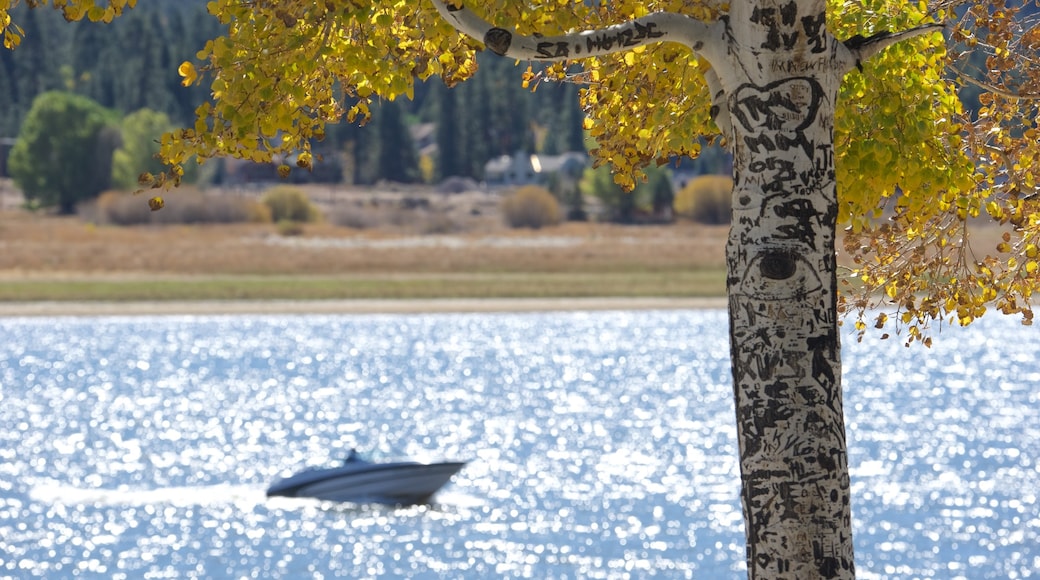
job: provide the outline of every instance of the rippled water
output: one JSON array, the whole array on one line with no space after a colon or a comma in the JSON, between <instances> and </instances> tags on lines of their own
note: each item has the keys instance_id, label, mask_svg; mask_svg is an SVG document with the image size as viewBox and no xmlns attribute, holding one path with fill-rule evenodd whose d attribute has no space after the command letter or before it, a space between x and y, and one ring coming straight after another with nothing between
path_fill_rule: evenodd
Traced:
<instances>
[{"instance_id":1,"label":"rippled water","mask_svg":"<svg viewBox=\"0 0 1040 580\"><path fill-rule=\"evenodd\" d=\"M295 316L0 319L0 576L25 577L474 577L740 577L744 564L725 316L721 311L411 316ZM934 349L904 348L895 342L845 342L845 378L858 569L862 578L1025 578L1040 572L1040 411L1040 332L1000 318L938 335ZM303 467L338 460L354 445L372 458L470 459L433 506L400 508L264 498L271 480Z\"/></svg>"}]
</instances>

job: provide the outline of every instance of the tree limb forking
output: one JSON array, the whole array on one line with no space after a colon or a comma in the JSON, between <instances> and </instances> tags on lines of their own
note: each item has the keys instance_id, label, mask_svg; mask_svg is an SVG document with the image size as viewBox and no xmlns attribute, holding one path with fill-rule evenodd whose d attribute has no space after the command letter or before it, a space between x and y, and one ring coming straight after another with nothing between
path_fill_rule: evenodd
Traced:
<instances>
[{"instance_id":1,"label":"tree limb forking","mask_svg":"<svg viewBox=\"0 0 1040 580\"><path fill-rule=\"evenodd\" d=\"M601 29L554 36L524 36L512 31L494 26L463 6L461 0L431 0L442 17L461 32L483 42L489 50L499 55L517 59L552 62L599 56L660 42L674 42L685 45L695 51L700 51L708 41L710 26L703 22L680 14L659 12Z\"/></svg>"},{"instance_id":2,"label":"tree limb forking","mask_svg":"<svg viewBox=\"0 0 1040 580\"><path fill-rule=\"evenodd\" d=\"M857 67L861 66L861 63L880 53L884 49L901 41L918 36L943 29L944 25L940 23L929 23L899 32L880 32L867 37L856 35L842 42L853 56Z\"/></svg>"}]
</instances>

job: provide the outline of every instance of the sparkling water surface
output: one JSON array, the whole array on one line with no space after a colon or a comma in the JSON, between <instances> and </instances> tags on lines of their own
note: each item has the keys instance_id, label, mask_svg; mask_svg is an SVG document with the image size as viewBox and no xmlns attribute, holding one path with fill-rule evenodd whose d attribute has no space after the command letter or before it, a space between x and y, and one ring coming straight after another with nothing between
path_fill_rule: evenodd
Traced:
<instances>
[{"instance_id":1,"label":"sparkling water surface","mask_svg":"<svg viewBox=\"0 0 1040 580\"><path fill-rule=\"evenodd\" d=\"M740 578L745 567L725 312L699 311L363 316L187 316L0 319L0 577L171 578L493 577L594 578L653 577ZM944 329L931 350L868 338L860 345L846 337L843 351L857 565L860 578L1027 578L1040 575L1040 331L996 316L965 329ZM402 508L313 501L265 498L268 483L304 467L336 463L353 446L372 459L470 460L432 505Z\"/></svg>"}]
</instances>

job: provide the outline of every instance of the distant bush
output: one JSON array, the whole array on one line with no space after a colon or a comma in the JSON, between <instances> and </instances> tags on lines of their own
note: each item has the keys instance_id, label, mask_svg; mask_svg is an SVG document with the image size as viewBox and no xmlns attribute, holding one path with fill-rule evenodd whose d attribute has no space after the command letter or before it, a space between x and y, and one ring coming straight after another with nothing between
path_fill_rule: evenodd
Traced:
<instances>
[{"instance_id":1,"label":"distant bush","mask_svg":"<svg viewBox=\"0 0 1040 580\"><path fill-rule=\"evenodd\" d=\"M280 185L271 188L262 197L261 202L269 208L273 220L277 223L284 220L305 223L318 221L320 217L320 212L310 201L306 194L299 187Z\"/></svg>"},{"instance_id":2,"label":"distant bush","mask_svg":"<svg viewBox=\"0 0 1040 580\"><path fill-rule=\"evenodd\" d=\"M444 213L429 213L426 217L420 220L416 225L419 233L424 235L437 234L450 234L465 231L465 226L456 221L452 216Z\"/></svg>"},{"instance_id":3,"label":"distant bush","mask_svg":"<svg viewBox=\"0 0 1040 580\"><path fill-rule=\"evenodd\" d=\"M99 196L92 210L86 210L84 217L102 224L120 225L165 224L237 223L248 222L271 222L270 210L262 204L253 200L236 197L204 194L192 188L180 188L164 194L165 208L152 212L147 203L148 195L137 195L116 191L108 191Z\"/></svg>"},{"instance_id":4,"label":"distant bush","mask_svg":"<svg viewBox=\"0 0 1040 580\"><path fill-rule=\"evenodd\" d=\"M692 179L676 196L674 203L674 209L676 214L693 220L700 223L711 224L729 224L731 219L731 200L733 185L733 181L730 177L719 175L706 175Z\"/></svg>"},{"instance_id":5,"label":"distant bush","mask_svg":"<svg viewBox=\"0 0 1040 580\"><path fill-rule=\"evenodd\" d=\"M510 227L517 228L525 227L535 229L560 223L560 210L558 201L548 190L537 186L525 186L518 189L503 200L501 208L505 221Z\"/></svg>"},{"instance_id":6,"label":"distant bush","mask_svg":"<svg viewBox=\"0 0 1040 580\"><path fill-rule=\"evenodd\" d=\"M127 193L118 191L106 191L97 198L92 210L81 208L85 218L102 224L123 225L134 225L150 223L152 212L147 203L147 197L133 196Z\"/></svg>"},{"instance_id":7,"label":"distant bush","mask_svg":"<svg viewBox=\"0 0 1040 580\"><path fill-rule=\"evenodd\" d=\"M276 224L276 228L279 234L283 236L301 236L304 232L304 227L302 223L297 221L284 219L278 221Z\"/></svg>"},{"instance_id":8,"label":"distant bush","mask_svg":"<svg viewBox=\"0 0 1040 580\"><path fill-rule=\"evenodd\" d=\"M264 205L252 199L223 195L207 195L192 189L176 190L165 196L166 208L154 213L156 220L160 223L192 224L213 223L241 223L245 222L262 223L272 222L270 210Z\"/></svg>"},{"instance_id":9,"label":"distant bush","mask_svg":"<svg viewBox=\"0 0 1040 580\"><path fill-rule=\"evenodd\" d=\"M376 228L382 225L386 222L385 212L378 208L367 207L359 203L350 205L334 205L325 218L334 225L361 230Z\"/></svg>"},{"instance_id":10,"label":"distant bush","mask_svg":"<svg viewBox=\"0 0 1040 580\"><path fill-rule=\"evenodd\" d=\"M428 199L422 198L406 197L399 200L381 203L375 200L333 205L324 216L325 220L335 225L359 230L381 228L390 228L419 235L456 233L467 229L467 224L448 208L435 208Z\"/></svg>"}]
</instances>

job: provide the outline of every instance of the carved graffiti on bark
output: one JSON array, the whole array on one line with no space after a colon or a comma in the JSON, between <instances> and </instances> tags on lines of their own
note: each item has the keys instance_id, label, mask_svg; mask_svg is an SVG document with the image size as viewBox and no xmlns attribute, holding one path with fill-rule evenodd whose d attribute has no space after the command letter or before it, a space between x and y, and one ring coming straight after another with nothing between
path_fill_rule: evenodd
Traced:
<instances>
[{"instance_id":1,"label":"carved graffiti on bark","mask_svg":"<svg viewBox=\"0 0 1040 580\"><path fill-rule=\"evenodd\" d=\"M751 555L758 569L780 571L782 576L801 575L810 561L822 578L839 575L852 567L851 554L838 544L813 537L779 539L785 521L805 521L807 511L823 521L843 518L847 505L847 480L838 481L847 459L835 450L845 433L832 430L841 415L837 367L839 343L830 308L835 292L833 280L820 274L834 269L826 250L834 245L827 228L836 214L832 141L827 125L820 126L820 116L830 111L829 96L816 77L798 76L764 82L739 84L728 99L735 135L738 172L734 205L734 232L729 250L739 273L730 280L736 387L739 393L737 414L744 436L741 460L745 474L744 502L752 514L766 514L750 530L749 545L757 546ZM784 4L763 10L754 17L772 33L765 40L781 48L794 40L794 31L824 33L814 29L815 18L801 18ZM823 71L826 65L820 56L770 68L779 73ZM804 556L778 557L785 550L766 547L780 542L798 546Z\"/></svg>"},{"instance_id":2,"label":"carved graffiti on bark","mask_svg":"<svg viewBox=\"0 0 1040 580\"><path fill-rule=\"evenodd\" d=\"M749 135L744 135L744 142L752 152L786 151L796 147L803 149L808 156L812 156L813 145L803 132L815 119L824 93L817 80L807 77L793 77L771 83L763 87L746 83L737 89L731 109L733 115Z\"/></svg>"},{"instance_id":3,"label":"carved graffiti on bark","mask_svg":"<svg viewBox=\"0 0 1040 580\"><path fill-rule=\"evenodd\" d=\"M822 34L826 15L806 16L798 20L798 4L793 0L778 7L764 7L756 6L751 13L750 21L761 26L766 29L765 40L760 44L761 48L772 51L783 50L792 50L797 44L803 33L812 53L819 53L825 51L825 40Z\"/></svg>"},{"instance_id":4,"label":"carved graffiti on bark","mask_svg":"<svg viewBox=\"0 0 1040 580\"><path fill-rule=\"evenodd\" d=\"M608 51L615 47L632 47L640 45L645 39L655 39L663 37L665 33L659 30L657 23L635 21L629 24L611 28L605 31L590 35L585 38L584 45L578 41L573 44L567 41L545 41L537 43L536 50L536 57L543 59L557 59L571 57L578 57L585 53L590 53Z\"/></svg>"},{"instance_id":5,"label":"carved graffiti on bark","mask_svg":"<svg viewBox=\"0 0 1040 580\"><path fill-rule=\"evenodd\" d=\"M813 268L802 256L782 251L767 251L753 257L738 287L739 294L762 300L774 300L778 301L800 299L811 293L817 292L824 286Z\"/></svg>"}]
</instances>

